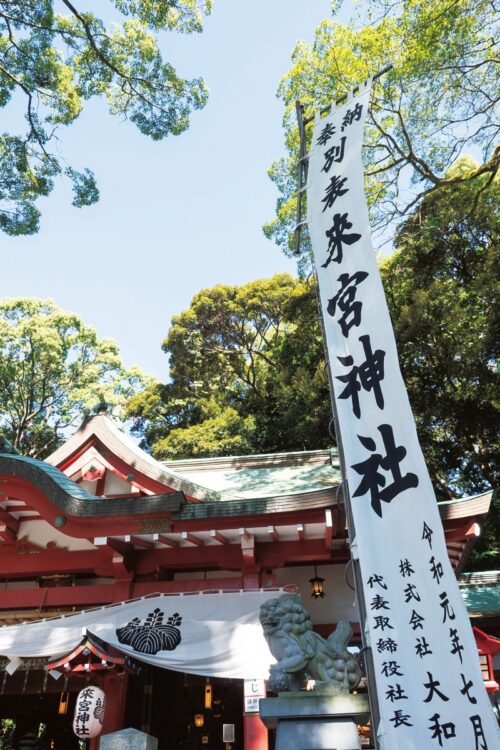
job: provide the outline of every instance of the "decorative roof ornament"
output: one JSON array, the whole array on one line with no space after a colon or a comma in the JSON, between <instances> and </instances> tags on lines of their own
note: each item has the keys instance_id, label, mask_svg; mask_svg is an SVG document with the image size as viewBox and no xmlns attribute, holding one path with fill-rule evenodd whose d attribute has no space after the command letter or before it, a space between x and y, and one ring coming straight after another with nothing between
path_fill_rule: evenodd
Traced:
<instances>
[{"instance_id":1,"label":"decorative roof ornament","mask_svg":"<svg viewBox=\"0 0 500 750\"><path fill-rule=\"evenodd\" d=\"M12 455L22 455L18 449L6 438L0 433L0 453Z\"/></svg>"},{"instance_id":2,"label":"decorative roof ornament","mask_svg":"<svg viewBox=\"0 0 500 750\"><path fill-rule=\"evenodd\" d=\"M106 400L100 391L97 395L100 400L91 407L85 407L83 411L84 415L82 426L83 426L94 417L104 415L109 417L115 421L120 429L123 430L123 426L121 416L121 411L118 405Z\"/></svg>"}]
</instances>

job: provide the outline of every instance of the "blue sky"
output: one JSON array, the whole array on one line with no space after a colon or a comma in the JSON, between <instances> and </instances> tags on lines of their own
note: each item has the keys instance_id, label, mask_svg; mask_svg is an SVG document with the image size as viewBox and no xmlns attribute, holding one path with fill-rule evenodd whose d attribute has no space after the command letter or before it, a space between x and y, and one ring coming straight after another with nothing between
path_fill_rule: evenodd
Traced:
<instances>
[{"instance_id":1,"label":"blue sky","mask_svg":"<svg viewBox=\"0 0 500 750\"><path fill-rule=\"evenodd\" d=\"M275 94L281 76L288 70L294 44L301 39L312 41L317 24L330 14L330 0L216 0L203 35L162 34L162 48L181 76L190 77L203 75L210 89L209 105L192 116L191 127L183 135L155 143L140 134L133 125L109 115L104 102L92 102L74 125L60 131L62 153L75 168L88 166L95 171L101 192L100 202L91 208L73 209L68 185L58 184L51 197L40 202L43 214L40 232L32 237L0 237L3 246L0 296L36 296L53 299L62 308L79 314L85 322L96 327L99 336L116 338L126 365L136 364L164 381L168 375L167 358L160 347L173 315L187 308L197 290L220 283L238 284L284 271L295 273L295 264L262 235L262 224L274 215L276 191L265 172L273 160L283 153L282 107ZM2 128L21 129L15 108L3 110ZM88 0L81 0L80 9L92 7ZM91 5L103 9L102 1Z\"/></svg>"}]
</instances>

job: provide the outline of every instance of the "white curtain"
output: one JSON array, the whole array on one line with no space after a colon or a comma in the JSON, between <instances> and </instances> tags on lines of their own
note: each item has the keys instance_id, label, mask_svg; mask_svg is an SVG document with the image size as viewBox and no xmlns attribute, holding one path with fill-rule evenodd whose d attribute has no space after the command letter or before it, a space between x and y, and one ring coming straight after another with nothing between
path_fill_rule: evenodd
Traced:
<instances>
[{"instance_id":1,"label":"white curtain","mask_svg":"<svg viewBox=\"0 0 500 750\"><path fill-rule=\"evenodd\" d=\"M58 618L0 628L0 654L9 657L57 657L68 653L79 644L86 632L94 635L132 657L168 669L214 677L237 678L267 678L270 664L274 662L263 635L259 620L259 608L265 600L279 596L282 591L253 591L204 593L177 595L160 595Z\"/></svg>"}]
</instances>

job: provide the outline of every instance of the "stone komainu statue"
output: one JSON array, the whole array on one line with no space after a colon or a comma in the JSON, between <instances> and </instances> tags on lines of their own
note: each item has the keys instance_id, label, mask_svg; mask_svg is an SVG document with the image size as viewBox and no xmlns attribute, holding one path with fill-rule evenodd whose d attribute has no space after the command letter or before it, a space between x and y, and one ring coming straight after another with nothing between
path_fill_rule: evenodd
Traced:
<instances>
[{"instance_id":1,"label":"stone komainu statue","mask_svg":"<svg viewBox=\"0 0 500 750\"><path fill-rule=\"evenodd\" d=\"M270 667L269 689L276 692L299 689L305 679L315 680L315 689L330 688L341 693L347 693L358 685L361 677L361 672L357 658L347 650L347 645L352 636L352 630L348 622L344 620L339 622L335 631L326 640L312 630L312 625L309 613L302 606L298 595L284 594L277 598L268 600L260 607L260 620L266 640L277 663Z\"/></svg>"}]
</instances>

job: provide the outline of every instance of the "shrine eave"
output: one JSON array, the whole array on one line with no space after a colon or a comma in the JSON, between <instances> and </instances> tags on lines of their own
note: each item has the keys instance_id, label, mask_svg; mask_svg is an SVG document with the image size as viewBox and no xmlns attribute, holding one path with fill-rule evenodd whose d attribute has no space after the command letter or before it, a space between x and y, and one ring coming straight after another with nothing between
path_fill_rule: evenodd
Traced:
<instances>
[{"instance_id":1,"label":"shrine eave","mask_svg":"<svg viewBox=\"0 0 500 750\"><path fill-rule=\"evenodd\" d=\"M122 432L114 420L106 414L98 414L85 421L79 429L59 448L44 460L45 462L64 471L76 458L82 452L91 444L96 443L101 445L127 467L133 467L134 472L152 481L157 485L177 491L201 501L212 501L224 499L219 493L185 479L166 469L162 464L140 448L129 436Z\"/></svg>"},{"instance_id":2,"label":"shrine eave","mask_svg":"<svg viewBox=\"0 0 500 750\"><path fill-rule=\"evenodd\" d=\"M65 515L76 517L89 517L135 515L178 511L184 499L183 492L171 492L146 497L103 498L92 495L54 467L42 461L18 455L0 454L0 481L16 480L38 490L50 500L51 504Z\"/></svg>"},{"instance_id":3,"label":"shrine eave","mask_svg":"<svg viewBox=\"0 0 500 750\"><path fill-rule=\"evenodd\" d=\"M83 456L90 462L96 460L119 472L145 494L161 492L162 488L183 492L187 499L203 503L215 503L273 498L280 496L303 495L314 492L331 490L341 483L340 467L337 452L333 450L303 451L272 454L195 459L160 462L144 451L127 435L119 427L115 420L106 414L97 414L88 419L63 445L47 458L46 462L75 478L77 470L81 472Z\"/></svg>"},{"instance_id":4,"label":"shrine eave","mask_svg":"<svg viewBox=\"0 0 500 750\"><path fill-rule=\"evenodd\" d=\"M250 498L242 500L235 500L222 502L200 503L184 503L177 513L172 514L172 520L197 520L214 518L239 517L303 511L307 508L316 509L332 507L342 501L342 493L337 491L337 487L327 490L322 490L290 495L261 498Z\"/></svg>"},{"instance_id":5,"label":"shrine eave","mask_svg":"<svg viewBox=\"0 0 500 750\"><path fill-rule=\"evenodd\" d=\"M477 495L437 503L442 521L449 521L473 516L478 517L486 515L489 510L494 490L490 490Z\"/></svg>"},{"instance_id":6,"label":"shrine eave","mask_svg":"<svg viewBox=\"0 0 500 750\"><path fill-rule=\"evenodd\" d=\"M280 496L251 498L213 502L187 502L183 492L171 492L158 495L103 498L92 495L53 466L38 460L18 455L0 454L0 480L8 491L23 499L30 494L36 493L38 498L45 497L45 503L35 502L36 510L43 516L50 517L48 504L66 516L74 518L100 518L163 515L167 514L172 521L200 521L221 518L239 518L303 512L306 508L310 511L324 509L337 505L342 498L338 487ZM24 492L15 491L16 484L19 491L24 487Z\"/></svg>"}]
</instances>

